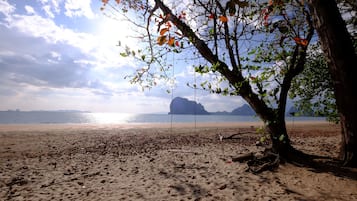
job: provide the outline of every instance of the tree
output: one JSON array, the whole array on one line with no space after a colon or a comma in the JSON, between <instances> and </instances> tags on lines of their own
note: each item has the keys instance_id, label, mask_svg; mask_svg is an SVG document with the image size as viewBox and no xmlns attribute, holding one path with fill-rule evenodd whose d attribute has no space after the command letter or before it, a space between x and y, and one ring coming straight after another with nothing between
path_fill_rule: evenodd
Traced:
<instances>
[{"instance_id":1,"label":"tree","mask_svg":"<svg viewBox=\"0 0 357 201\"><path fill-rule=\"evenodd\" d=\"M324 52L328 62L329 70L332 76L336 98L336 103L340 116L342 131L342 141L341 152L343 155L344 164L347 165L356 166L357 164L357 92L354 81L355 69L357 65L357 58L351 37L347 30L346 25L338 9L336 2L332 0L309 0L309 7L310 11L313 15L314 21L314 25L319 35Z\"/></svg>"},{"instance_id":2,"label":"tree","mask_svg":"<svg viewBox=\"0 0 357 201\"><path fill-rule=\"evenodd\" d=\"M148 44L144 49L134 51L127 47L122 55L135 57L143 62L144 66L137 71L135 75L131 77L131 81L149 87L154 86L157 79L164 77L168 67L164 62L165 55L173 52L183 54L187 57L196 58L203 58L206 62L195 66L195 70L202 74L215 74L217 82L213 83L209 81L201 83L202 88L215 93L226 95L241 96L255 111L264 122L272 142L272 150L285 160L294 160L297 151L291 146L285 123L285 111L288 94L293 78L303 71L308 46L313 36L314 32L310 15L304 2L298 0L287 3L283 1L249 1L229 0L224 4L217 0L197 0L189 2L171 3L155 0L150 5L150 1L117 1L119 8L112 5L107 1L103 1L105 7L109 6L116 11L123 11L128 20L133 22L139 29L140 39ZM132 20L130 10L134 9L136 14L139 18Z\"/></svg>"},{"instance_id":3,"label":"tree","mask_svg":"<svg viewBox=\"0 0 357 201\"><path fill-rule=\"evenodd\" d=\"M291 89L289 93L291 99L295 99L295 105L299 111L303 114L312 114L316 116L323 116L327 117L327 120L338 123L339 121L332 79L328 67L327 63L319 44L315 44L310 46L310 50L308 51L304 71L300 74L293 80Z\"/></svg>"}]
</instances>

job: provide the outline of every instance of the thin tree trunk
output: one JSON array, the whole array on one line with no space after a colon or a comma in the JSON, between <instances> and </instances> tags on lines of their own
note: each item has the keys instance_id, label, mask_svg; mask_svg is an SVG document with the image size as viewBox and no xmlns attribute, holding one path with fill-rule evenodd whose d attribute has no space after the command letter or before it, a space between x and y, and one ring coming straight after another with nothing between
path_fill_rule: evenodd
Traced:
<instances>
[{"instance_id":1,"label":"thin tree trunk","mask_svg":"<svg viewBox=\"0 0 357 201\"><path fill-rule=\"evenodd\" d=\"M357 67L357 58L350 35L347 30L346 25L339 12L336 2L333 0L309 0L309 9L313 16L314 24L320 38L323 49L328 62L329 68L334 84L335 94L337 107L341 117L342 137L341 155L345 165L352 166L357 166L357 88L355 87L355 70Z\"/></svg>"}]
</instances>

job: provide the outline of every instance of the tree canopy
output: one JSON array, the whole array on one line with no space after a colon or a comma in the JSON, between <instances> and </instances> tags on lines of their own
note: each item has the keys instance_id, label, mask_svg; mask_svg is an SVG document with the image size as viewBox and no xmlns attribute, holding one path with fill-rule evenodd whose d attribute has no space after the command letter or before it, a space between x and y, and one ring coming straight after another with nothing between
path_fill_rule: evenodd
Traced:
<instances>
[{"instance_id":1,"label":"tree canopy","mask_svg":"<svg viewBox=\"0 0 357 201\"><path fill-rule=\"evenodd\" d=\"M116 4L112 4L108 1L103 1L103 10L110 9L122 14L137 27L137 36L145 46L137 50L127 46L121 56L133 56L143 64L131 78L132 82L141 84L145 87L151 87L155 85L157 79L165 78L167 70L171 66L165 64L165 55L173 53L179 54L192 62L197 73L215 75L215 83L209 80L201 83L201 87L212 92L227 95L239 95L250 104L260 118L265 122L267 130L271 135L274 149L282 153L291 148L285 125L285 112L287 97L293 78L303 71L308 46L314 35L311 18L304 1L256 1L252 2L235 0L224 1L206 0L185 1L181 2L154 0L156 1L116 1Z\"/></svg>"},{"instance_id":2,"label":"tree canopy","mask_svg":"<svg viewBox=\"0 0 357 201\"><path fill-rule=\"evenodd\" d=\"M168 78L166 73L170 68L165 59L168 54L177 54L191 62L195 71L203 75L213 76L217 79L204 81L200 84L201 88L211 92L225 95L240 96L252 107L265 124L266 129L271 138L273 151L288 160L294 158L298 152L291 146L285 123L285 112L288 95L293 79L302 72L305 67L309 44L318 40L314 34L314 26L318 27L319 35L323 36L322 42L324 50L329 52L328 59L332 58L335 63L329 64L330 74L334 71L333 78L343 79L344 70L338 72L338 52L332 47L337 44L326 42L326 35L337 32L331 30L335 25L325 26L325 23L340 22L341 16L336 7L332 8L335 18L333 19L324 13L324 19L313 23L312 18L316 19L320 17L316 13L325 11L326 6L321 5L322 2L293 0L289 1L273 0L250 1L230 0L223 1L209 0L179 1L181 2L156 0L150 1L117 1L113 3L107 0L103 0L103 10L115 17L118 13L122 15L137 28L137 37L144 46L134 47L125 47L122 56L132 56L142 63L134 75L130 76L132 82L149 88L155 86L158 80ZM309 61L308 66L321 65L321 61L318 56L314 61ZM348 34L343 33L342 40L348 44ZM334 82L335 92L340 93L344 91L336 90L336 82L346 86L342 81ZM328 33L321 32L327 26ZM348 102L348 96L344 100Z\"/></svg>"}]
</instances>

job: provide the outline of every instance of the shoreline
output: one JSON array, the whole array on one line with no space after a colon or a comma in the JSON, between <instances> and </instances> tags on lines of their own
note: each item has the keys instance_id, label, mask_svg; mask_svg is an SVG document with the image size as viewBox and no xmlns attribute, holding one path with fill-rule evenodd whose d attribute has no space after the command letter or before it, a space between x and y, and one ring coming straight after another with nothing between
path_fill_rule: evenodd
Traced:
<instances>
[{"instance_id":1,"label":"shoreline","mask_svg":"<svg viewBox=\"0 0 357 201\"><path fill-rule=\"evenodd\" d=\"M0 124L0 131L18 131L49 130L72 129L110 129L121 129L160 128L176 129L179 128L256 128L264 126L263 122L259 121L255 122L212 122L172 123L126 123L110 124L88 123L77 123L55 124ZM335 125L334 123L326 121L286 121L287 128L295 127L308 126L317 126L315 127L326 125Z\"/></svg>"}]
</instances>

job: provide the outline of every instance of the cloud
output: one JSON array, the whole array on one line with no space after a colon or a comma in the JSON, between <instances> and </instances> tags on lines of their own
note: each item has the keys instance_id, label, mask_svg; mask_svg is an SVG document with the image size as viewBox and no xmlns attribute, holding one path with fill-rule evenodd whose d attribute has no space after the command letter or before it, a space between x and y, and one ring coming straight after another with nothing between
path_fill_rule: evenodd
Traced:
<instances>
[{"instance_id":1,"label":"cloud","mask_svg":"<svg viewBox=\"0 0 357 201\"><path fill-rule=\"evenodd\" d=\"M27 13L27 14L31 15L36 14L34 8L30 6L26 5L25 8L25 9Z\"/></svg>"},{"instance_id":2,"label":"cloud","mask_svg":"<svg viewBox=\"0 0 357 201\"><path fill-rule=\"evenodd\" d=\"M91 0L66 0L65 4L64 8L65 6L66 12L65 10L65 15L69 17L82 17L82 16L86 17L90 19L94 18L94 14L92 10L91 9Z\"/></svg>"},{"instance_id":3,"label":"cloud","mask_svg":"<svg viewBox=\"0 0 357 201\"><path fill-rule=\"evenodd\" d=\"M6 1L0 1L0 13L3 13L3 15L8 16L15 11L15 6L14 6L10 4Z\"/></svg>"},{"instance_id":4,"label":"cloud","mask_svg":"<svg viewBox=\"0 0 357 201\"><path fill-rule=\"evenodd\" d=\"M46 5L41 8L45 11L45 12L48 17L53 18L56 16L54 14L51 10L51 6L50 5Z\"/></svg>"},{"instance_id":5,"label":"cloud","mask_svg":"<svg viewBox=\"0 0 357 201\"><path fill-rule=\"evenodd\" d=\"M120 51L115 45L119 39L131 47L140 48L128 39L124 39L127 28L122 22L99 18L91 11L91 1L49 0L39 0L34 2L21 2L15 7L11 1L0 1L0 64L0 99L4 100L0 110L17 108L24 109L76 109L109 112L117 111L124 112L167 112L171 97L166 91L171 86L163 81L158 81L159 86L143 93L139 85L131 85L128 80L123 79L125 75L132 74L139 65L132 60L118 56ZM192 68L177 62L176 69L176 87L173 95L193 99L195 91L186 86L187 82L193 82ZM217 106L228 109L230 104L238 101L231 101L226 105L212 98L212 94L197 90L196 95L197 100L205 105L207 110L212 111L218 110ZM85 27L74 22L84 22ZM101 30L96 30L99 26Z\"/></svg>"}]
</instances>

